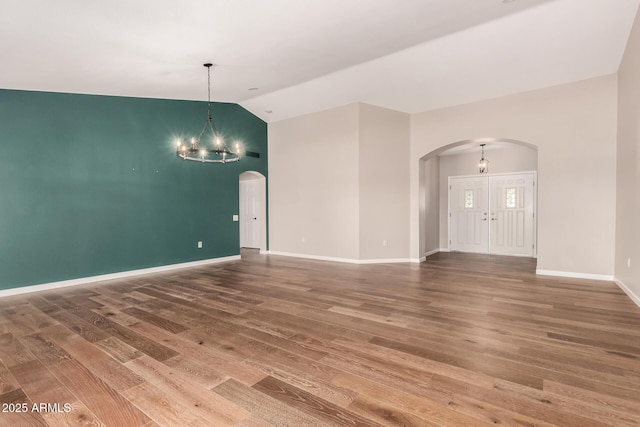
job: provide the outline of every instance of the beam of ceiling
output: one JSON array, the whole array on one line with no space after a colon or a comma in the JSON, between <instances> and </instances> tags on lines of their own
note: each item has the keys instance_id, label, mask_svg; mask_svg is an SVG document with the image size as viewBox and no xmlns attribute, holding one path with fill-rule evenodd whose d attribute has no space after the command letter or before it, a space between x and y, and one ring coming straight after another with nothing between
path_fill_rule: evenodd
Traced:
<instances>
[{"instance_id":1,"label":"beam of ceiling","mask_svg":"<svg viewBox=\"0 0 640 427\"><path fill-rule=\"evenodd\" d=\"M201 64L210 61L217 64L213 72L213 96L216 101L237 102L268 122L357 101L361 101L406 112L418 112L616 72L640 0L519 0L506 3L501 0L273 0L153 0L111 0L107 2L80 0L4 0L0 20L0 55L2 59L1 88L161 98L206 100L206 74Z\"/></svg>"}]
</instances>

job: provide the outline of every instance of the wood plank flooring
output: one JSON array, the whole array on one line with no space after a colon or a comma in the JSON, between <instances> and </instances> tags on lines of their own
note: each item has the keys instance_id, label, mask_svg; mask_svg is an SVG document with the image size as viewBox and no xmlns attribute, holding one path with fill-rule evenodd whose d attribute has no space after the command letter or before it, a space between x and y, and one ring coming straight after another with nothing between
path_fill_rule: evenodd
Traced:
<instances>
[{"instance_id":1,"label":"wood plank flooring","mask_svg":"<svg viewBox=\"0 0 640 427\"><path fill-rule=\"evenodd\" d=\"M436 254L420 265L352 265L261 255L245 250L240 261L0 299L0 426L378 426L606 426L640 426L640 309L613 283L535 276L535 260L470 254Z\"/></svg>"}]
</instances>

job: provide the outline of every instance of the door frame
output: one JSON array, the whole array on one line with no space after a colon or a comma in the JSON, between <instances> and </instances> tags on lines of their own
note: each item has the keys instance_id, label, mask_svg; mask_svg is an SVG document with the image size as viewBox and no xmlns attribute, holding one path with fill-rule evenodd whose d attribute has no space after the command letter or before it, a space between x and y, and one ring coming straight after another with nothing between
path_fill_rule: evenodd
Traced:
<instances>
[{"instance_id":1,"label":"door frame","mask_svg":"<svg viewBox=\"0 0 640 427\"><path fill-rule=\"evenodd\" d=\"M537 258L537 252L538 248L537 241L537 223L538 219L537 210L537 194L538 190L537 177L537 171L519 171L517 172L479 174L467 175L449 176L447 183L448 192L447 203L447 228L448 232L447 239L447 250L451 253L451 224L452 220L451 203L451 179L460 178L470 178L504 176L527 174L533 174L533 184L534 188L533 195L533 240L533 258ZM490 249L491 241L491 234L489 231L489 239L488 243ZM489 196L488 205L489 207L491 202L490 198L491 194L489 188ZM525 255L504 255L507 256L517 256L526 257ZM491 254L489 250L487 254Z\"/></svg>"},{"instance_id":2,"label":"door frame","mask_svg":"<svg viewBox=\"0 0 640 427\"><path fill-rule=\"evenodd\" d=\"M260 245L259 249L261 254L267 253L267 200L266 177L259 172L253 171L245 171L240 174L238 180L238 188L239 194L238 201L238 214L240 214L240 201L242 197L240 193L242 190L240 183L242 181L258 181L258 201L260 216ZM241 224L239 221L238 226L238 236L239 248L240 246L240 232Z\"/></svg>"}]
</instances>

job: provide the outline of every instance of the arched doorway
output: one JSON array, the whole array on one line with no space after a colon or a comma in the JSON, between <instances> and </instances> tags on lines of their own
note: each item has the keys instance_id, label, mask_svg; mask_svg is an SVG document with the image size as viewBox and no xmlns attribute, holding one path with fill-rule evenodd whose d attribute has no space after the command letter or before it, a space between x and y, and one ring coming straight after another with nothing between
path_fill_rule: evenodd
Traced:
<instances>
[{"instance_id":1,"label":"arched doorway","mask_svg":"<svg viewBox=\"0 0 640 427\"><path fill-rule=\"evenodd\" d=\"M423 156L420 160L419 238L421 259L424 259L431 254L451 250L451 229L450 192L452 188L449 182L449 177L469 177L511 175L522 172L537 173L537 164L538 154L536 145L517 140L496 138L478 138L447 144ZM489 173L480 174L478 164L481 157L481 144L485 144L485 156L489 161ZM484 221L483 214L488 210L483 210L480 214L479 221ZM491 216L487 215L487 222L491 221ZM498 219L493 224L496 230ZM534 225L534 240L537 233ZM534 221L538 218L534 212Z\"/></svg>"},{"instance_id":2,"label":"arched doorway","mask_svg":"<svg viewBox=\"0 0 640 427\"><path fill-rule=\"evenodd\" d=\"M241 248L250 248L259 249L261 253L265 253L267 249L267 219L266 180L265 176L258 172L254 171L247 171L240 174L239 179L239 230L240 234L239 239Z\"/></svg>"}]
</instances>

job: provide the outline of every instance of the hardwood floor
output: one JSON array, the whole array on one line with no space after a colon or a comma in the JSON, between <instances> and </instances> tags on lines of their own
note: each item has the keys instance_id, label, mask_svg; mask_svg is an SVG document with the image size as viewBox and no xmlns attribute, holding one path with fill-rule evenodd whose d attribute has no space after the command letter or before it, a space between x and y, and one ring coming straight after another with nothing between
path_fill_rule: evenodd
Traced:
<instances>
[{"instance_id":1,"label":"hardwood floor","mask_svg":"<svg viewBox=\"0 0 640 427\"><path fill-rule=\"evenodd\" d=\"M457 426L506 425L521 426L563 426L640 425L640 309L613 283L536 276L534 259L438 253L421 265L350 265L244 253L241 261L0 299L0 426L78 425L139 426L315 426L319 425L362 426L380 425Z\"/></svg>"}]
</instances>

